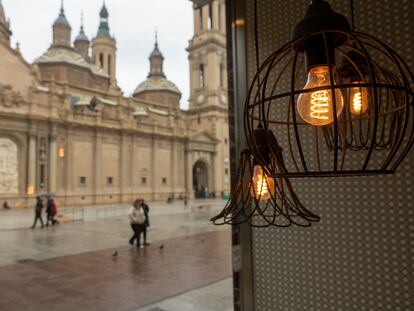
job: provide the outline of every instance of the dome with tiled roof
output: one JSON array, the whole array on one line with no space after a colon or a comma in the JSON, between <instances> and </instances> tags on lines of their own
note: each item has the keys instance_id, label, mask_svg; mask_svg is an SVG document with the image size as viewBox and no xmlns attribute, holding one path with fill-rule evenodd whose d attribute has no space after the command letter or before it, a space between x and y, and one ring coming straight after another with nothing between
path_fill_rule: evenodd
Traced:
<instances>
[{"instance_id":1,"label":"dome with tiled roof","mask_svg":"<svg viewBox=\"0 0 414 311\"><path fill-rule=\"evenodd\" d=\"M163 71L163 65L164 57L159 49L157 39L157 35L156 37L154 49L151 54L149 59L150 61L150 71L147 79L138 85L133 94L134 96L140 93L148 91L169 91L181 95L181 93L177 86L172 82L167 79Z\"/></svg>"},{"instance_id":2,"label":"dome with tiled roof","mask_svg":"<svg viewBox=\"0 0 414 311\"><path fill-rule=\"evenodd\" d=\"M182 94L178 88L174 83L170 81L165 78L157 78L153 77L146 80L138 85L134 92L134 96L142 92L147 91L170 91L178 94Z\"/></svg>"},{"instance_id":3,"label":"dome with tiled roof","mask_svg":"<svg viewBox=\"0 0 414 311\"><path fill-rule=\"evenodd\" d=\"M108 78L109 78L108 74L101 68L85 60L83 56L77 52L71 49L66 48L52 47L46 52L41 56L34 61L38 64L53 63L65 63L74 65L85 68L90 69L93 74Z\"/></svg>"}]
</instances>

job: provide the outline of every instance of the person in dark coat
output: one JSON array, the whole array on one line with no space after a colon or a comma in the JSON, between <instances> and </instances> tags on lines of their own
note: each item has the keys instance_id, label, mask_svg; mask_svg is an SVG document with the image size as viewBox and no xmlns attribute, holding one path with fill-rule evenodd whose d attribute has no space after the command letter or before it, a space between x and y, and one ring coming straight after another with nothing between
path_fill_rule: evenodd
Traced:
<instances>
[{"instance_id":1,"label":"person in dark coat","mask_svg":"<svg viewBox=\"0 0 414 311\"><path fill-rule=\"evenodd\" d=\"M42 200L38 195L36 198L35 213L35 217L33 225L31 228L34 229L36 225L38 219L39 219L41 224L41 228L45 227L44 226L43 220L42 217L42 213L43 205Z\"/></svg>"},{"instance_id":2,"label":"person in dark coat","mask_svg":"<svg viewBox=\"0 0 414 311\"><path fill-rule=\"evenodd\" d=\"M147 242L147 229L150 225L149 218L149 206L145 203L144 199L142 199L141 204L144 212L145 220L143 230L144 241L144 245L149 245L151 244Z\"/></svg>"},{"instance_id":3,"label":"person in dark coat","mask_svg":"<svg viewBox=\"0 0 414 311\"><path fill-rule=\"evenodd\" d=\"M49 221L53 224L52 207L52 200L50 197L47 199L46 212L47 217L46 222L46 226L49 226Z\"/></svg>"}]
</instances>

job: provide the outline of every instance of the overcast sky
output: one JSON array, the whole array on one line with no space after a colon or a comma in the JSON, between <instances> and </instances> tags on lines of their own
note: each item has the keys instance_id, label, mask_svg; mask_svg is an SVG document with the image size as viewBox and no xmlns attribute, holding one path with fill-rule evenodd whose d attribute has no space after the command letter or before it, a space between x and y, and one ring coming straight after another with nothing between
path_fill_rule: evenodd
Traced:
<instances>
[{"instance_id":1,"label":"overcast sky","mask_svg":"<svg viewBox=\"0 0 414 311\"><path fill-rule=\"evenodd\" d=\"M140 82L146 79L149 69L149 63L148 58L154 46L154 31L158 29L159 46L165 58L164 69L168 79L175 82L183 94L181 101L182 108L187 108L189 93L189 69L186 48L193 34L193 28L192 3L188 0L106 0L106 5L108 9L110 30L117 40L118 51L117 58L117 76L118 82L125 95L129 96ZM60 0L0 0L3 4L7 18L11 19L11 29L13 33L12 42L13 46L19 40L22 53L26 60L31 63L39 56L49 48L52 40L52 24L58 15L60 7ZM81 11L84 15L85 31L90 40L96 35L99 23L99 12L102 6L103 0L65 0L64 4L66 16L72 27L72 41L79 32Z\"/></svg>"}]
</instances>

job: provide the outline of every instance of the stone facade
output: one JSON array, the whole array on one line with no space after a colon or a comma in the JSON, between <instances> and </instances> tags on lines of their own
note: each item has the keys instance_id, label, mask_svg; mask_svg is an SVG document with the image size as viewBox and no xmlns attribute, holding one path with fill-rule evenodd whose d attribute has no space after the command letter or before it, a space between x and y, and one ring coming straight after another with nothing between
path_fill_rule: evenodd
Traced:
<instances>
[{"instance_id":1,"label":"stone facade","mask_svg":"<svg viewBox=\"0 0 414 311\"><path fill-rule=\"evenodd\" d=\"M34 195L53 192L61 206L129 202L138 196L150 200L164 200L168 197L220 195L229 191L227 99L225 76L225 54L224 1L216 0L201 7L194 5L195 17L208 13L213 22L202 29L195 27L195 35L188 48L191 68L191 87L190 110L180 110L181 93L174 83L167 79L162 67L164 59L157 42L150 58L150 72L147 80L139 84L132 97L125 97L116 82L116 40L109 35L108 10L103 7L97 36L90 41L81 29L73 45L71 41L71 27L65 16L63 7L53 26L53 41L50 48L32 64L28 64L22 57L19 50L10 47L10 32L1 3L0 6L0 201L7 201L14 207L32 206ZM196 73L201 63L205 66L203 89ZM217 5L221 7L220 16ZM207 8L214 8L210 13Z\"/></svg>"}]
</instances>

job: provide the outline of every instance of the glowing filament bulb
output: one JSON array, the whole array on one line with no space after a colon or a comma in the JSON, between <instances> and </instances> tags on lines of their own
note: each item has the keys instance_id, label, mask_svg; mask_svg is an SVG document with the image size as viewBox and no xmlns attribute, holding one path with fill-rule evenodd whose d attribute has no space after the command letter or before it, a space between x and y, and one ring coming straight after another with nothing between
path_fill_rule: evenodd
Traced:
<instances>
[{"instance_id":1,"label":"glowing filament bulb","mask_svg":"<svg viewBox=\"0 0 414 311\"><path fill-rule=\"evenodd\" d=\"M326 86L326 88L312 92L302 93L298 98L297 105L297 109L302 119L309 124L316 126L322 126L330 124L334 121L333 110L334 112L334 101L330 85L329 66L319 66L310 69L307 82L304 87L304 90L309 89ZM339 89L335 89L334 93L336 106L336 115L339 116L344 108L344 101L342 93Z\"/></svg>"},{"instance_id":2,"label":"glowing filament bulb","mask_svg":"<svg viewBox=\"0 0 414 311\"><path fill-rule=\"evenodd\" d=\"M318 119L327 120L329 119L329 100L328 91L326 90L320 90L322 91L317 91L312 93L311 96L311 117Z\"/></svg>"},{"instance_id":3,"label":"glowing filament bulb","mask_svg":"<svg viewBox=\"0 0 414 311\"><path fill-rule=\"evenodd\" d=\"M350 95L351 101L350 106L350 110L352 114L357 115L364 113L367 110L368 106L368 98L367 89L365 88L356 86L350 89ZM362 82L353 82L353 84L360 84L364 82Z\"/></svg>"},{"instance_id":4,"label":"glowing filament bulb","mask_svg":"<svg viewBox=\"0 0 414 311\"><path fill-rule=\"evenodd\" d=\"M268 192L268 188L266 180L263 176L258 176L256 188L257 189L256 196L267 195L269 191Z\"/></svg>"},{"instance_id":5,"label":"glowing filament bulb","mask_svg":"<svg viewBox=\"0 0 414 311\"><path fill-rule=\"evenodd\" d=\"M270 197L272 192L274 192L274 179L266 175L263 171L262 167L259 165L255 165L252 180L253 188L251 191L252 196L253 196L258 200L268 200Z\"/></svg>"}]
</instances>

